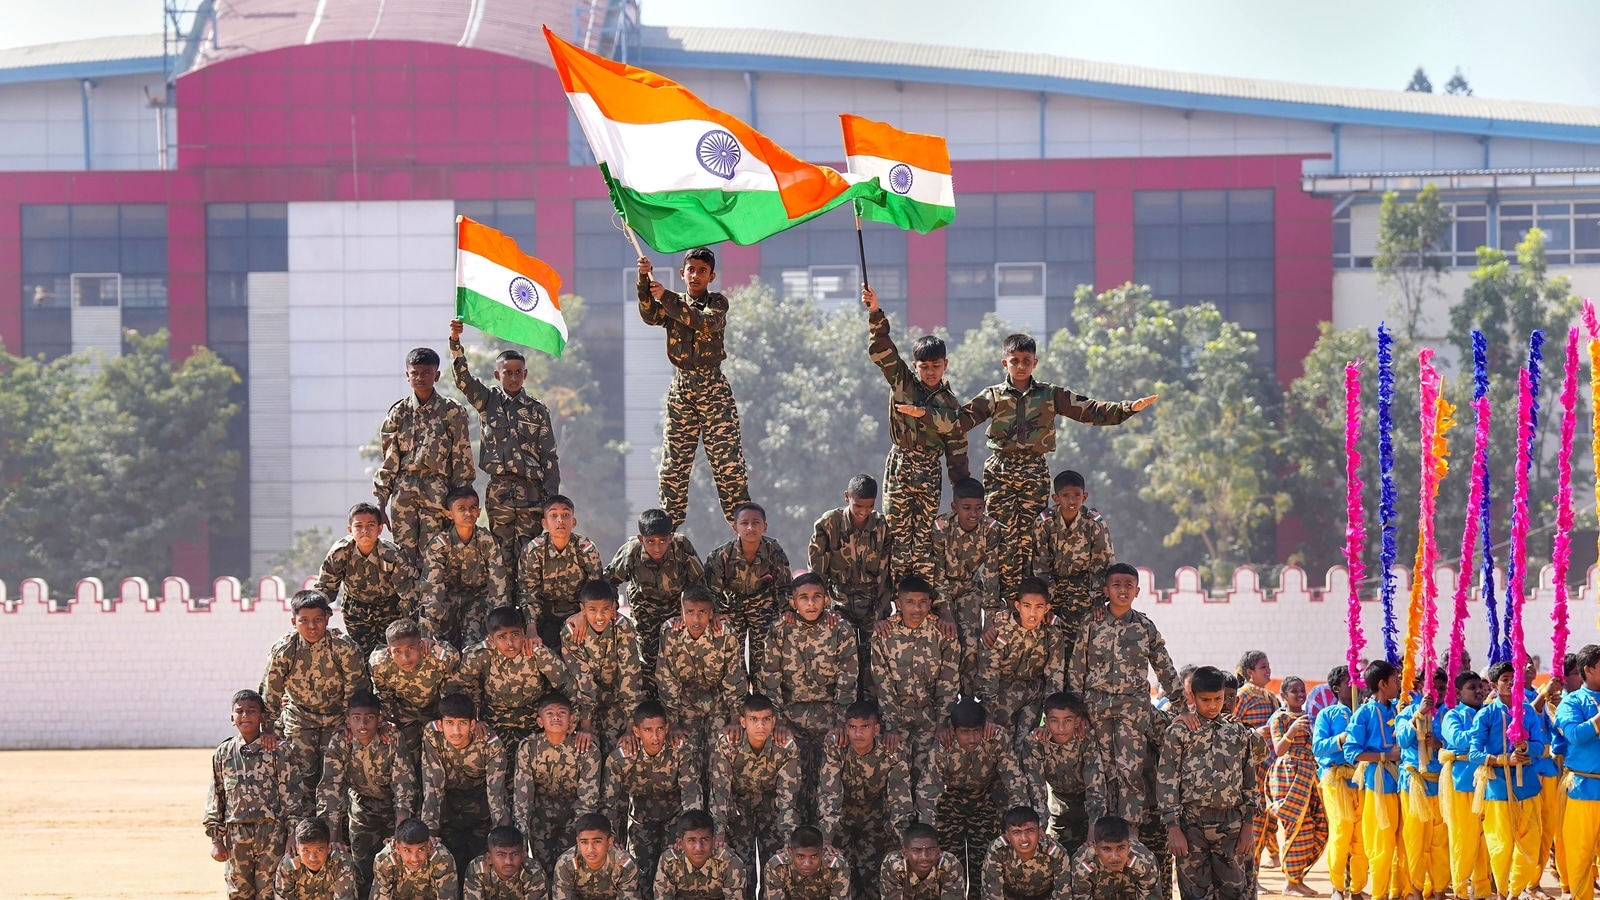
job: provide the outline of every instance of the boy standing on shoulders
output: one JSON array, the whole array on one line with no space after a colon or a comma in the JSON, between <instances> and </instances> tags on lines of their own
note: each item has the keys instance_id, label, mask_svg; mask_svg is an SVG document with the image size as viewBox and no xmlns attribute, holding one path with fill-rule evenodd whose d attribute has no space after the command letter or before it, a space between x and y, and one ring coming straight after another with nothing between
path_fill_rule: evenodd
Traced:
<instances>
[{"instance_id":1,"label":"boy standing on shoulders","mask_svg":"<svg viewBox=\"0 0 1600 900\"><path fill-rule=\"evenodd\" d=\"M204 822L213 860L225 863L224 875L229 900L268 900L272 894L275 869L286 848L286 835L303 813L302 787L289 763L286 747L264 748L265 703L254 690L242 690L233 695L231 720L238 734L220 743L212 758L212 783L207 795Z\"/></svg>"},{"instance_id":2,"label":"boy standing on shoulders","mask_svg":"<svg viewBox=\"0 0 1600 900\"><path fill-rule=\"evenodd\" d=\"M318 814L323 817L335 843L346 844L354 861L357 885L363 892L371 890L373 859L396 825L415 814L418 798L417 759L404 753L400 735L379 736L381 713L377 696L363 689L350 698L345 729L335 733L325 753L318 795ZM349 815L348 835L342 835L347 811Z\"/></svg>"},{"instance_id":3,"label":"boy standing on shoulders","mask_svg":"<svg viewBox=\"0 0 1600 900\"><path fill-rule=\"evenodd\" d=\"M424 637L418 624L412 619L401 619L390 624L386 630L386 647L372 653L368 660L374 691L382 702L389 721L393 723L402 754L415 767L420 759L420 742L422 728L437 717L435 706L458 671L462 657L455 648Z\"/></svg>"},{"instance_id":4,"label":"boy standing on shoulders","mask_svg":"<svg viewBox=\"0 0 1600 900\"><path fill-rule=\"evenodd\" d=\"M412 615L416 600L418 569L397 544L380 538L384 514L377 506L364 502L353 505L347 516L348 535L331 546L322 564L314 588L331 602L338 600L345 630L358 647L363 660L381 646L387 626L397 620Z\"/></svg>"},{"instance_id":5,"label":"boy standing on shoulders","mask_svg":"<svg viewBox=\"0 0 1600 900\"><path fill-rule=\"evenodd\" d=\"M268 718L267 729L279 728L288 746L289 759L309 793L321 776L323 754L335 733L343 727L346 704L353 694L368 682L356 643L327 626L332 613L327 598L316 590L296 592L291 602L293 631L274 645L260 686Z\"/></svg>"},{"instance_id":6,"label":"boy standing on shoulders","mask_svg":"<svg viewBox=\"0 0 1600 900\"><path fill-rule=\"evenodd\" d=\"M977 690L980 639L988 620L1006 608L1000 599L999 584L1015 584L1016 576L1000 571L999 561L1008 558L1004 551L1005 530L998 521L985 515L984 487L978 480L968 477L953 482L951 512L936 518L931 543L935 575L933 581L939 593L935 614L955 622L960 643L960 685L963 696L974 696Z\"/></svg>"},{"instance_id":7,"label":"boy standing on shoulders","mask_svg":"<svg viewBox=\"0 0 1600 900\"><path fill-rule=\"evenodd\" d=\"M1067 469L1056 476L1053 485L1055 509L1044 514L1036 523L1034 573L1050 583L1052 609L1065 632L1069 650L1079 634L1083 617L1101 596L1106 570L1116 560L1109 527L1097 510L1083 508L1088 496L1083 475Z\"/></svg>"},{"instance_id":8,"label":"boy standing on shoulders","mask_svg":"<svg viewBox=\"0 0 1600 900\"><path fill-rule=\"evenodd\" d=\"M688 587L701 585L705 579L705 569L687 536L674 533L672 521L663 510L649 508L639 515L637 536L627 541L617 552L604 574L628 602L630 614L637 632L643 690L653 697L656 693L656 669L662 625L676 614L680 597Z\"/></svg>"},{"instance_id":9,"label":"boy standing on shoulders","mask_svg":"<svg viewBox=\"0 0 1600 900\"><path fill-rule=\"evenodd\" d=\"M467 416L463 406L437 393L435 386L440 376L440 358L432 348L420 347L408 352L404 372L413 392L390 407L380 431L382 464L374 471L374 494L380 511L393 499L392 512L384 519L397 543L413 565L420 565L422 552L434 535L450 526L444 502L450 488L472 485L476 473L471 454Z\"/></svg>"},{"instance_id":10,"label":"boy standing on shoulders","mask_svg":"<svg viewBox=\"0 0 1600 900\"><path fill-rule=\"evenodd\" d=\"M1020 754L1024 741L1039 725L1044 697L1063 689L1065 663L1060 633L1053 620L1045 585L1040 579L1030 578L1020 584L1010 611L997 614L980 655L981 663L977 696L990 711L997 725L1010 731L1009 738Z\"/></svg>"},{"instance_id":11,"label":"boy standing on shoulders","mask_svg":"<svg viewBox=\"0 0 1600 900\"><path fill-rule=\"evenodd\" d=\"M454 488L446 495L445 504L451 527L433 537L424 550L425 598L419 618L424 628L435 638L462 649L483 640L488 611L511 602L510 585L500 548L488 531L477 527L479 506L477 492L468 485Z\"/></svg>"},{"instance_id":12,"label":"boy standing on shoulders","mask_svg":"<svg viewBox=\"0 0 1600 900\"><path fill-rule=\"evenodd\" d=\"M598 580L586 583L580 591L580 611L567 622L562 635L562 652L576 684L575 709L579 730L593 736L598 744L601 758L610 751L628 727L632 712L642 698L638 640L632 621L619 614L616 589L610 582Z\"/></svg>"},{"instance_id":13,"label":"boy standing on shoulders","mask_svg":"<svg viewBox=\"0 0 1600 900\"><path fill-rule=\"evenodd\" d=\"M764 667L768 630L789 600L792 572L787 554L776 540L767 535L767 520L764 508L753 502L744 502L734 508L734 540L715 548L706 558L705 583L715 597L715 613L728 619L725 627L733 631L740 646L749 641L749 672L752 676Z\"/></svg>"},{"instance_id":14,"label":"boy standing on shoulders","mask_svg":"<svg viewBox=\"0 0 1600 900\"><path fill-rule=\"evenodd\" d=\"M543 522L545 533L533 538L523 549L518 564L520 594L519 601L547 647L559 654L561 647L561 632L567 621L579 608L579 591L585 583L603 578L602 565L595 543L573 530L578 522L573 501L561 494L547 498Z\"/></svg>"},{"instance_id":15,"label":"boy standing on shoulders","mask_svg":"<svg viewBox=\"0 0 1600 900\"><path fill-rule=\"evenodd\" d=\"M868 665L868 644L875 623L889 616L891 596L890 534L887 521L875 511L879 485L870 475L859 474L849 480L844 497L846 505L828 512L816 521L808 553L809 569L824 579L837 611L856 629L860 670L863 686Z\"/></svg>"},{"instance_id":16,"label":"boy standing on shoulders","mask_svg":"<svg viewBox=\"0 0 1600 900\"><path fill-rule=\"evenodd\" d=\"M660 701L676 724L687 736L698 754L703 757L714 733L730 725L749 686L743 667L743 645L728 623L714 621L712 596L709 589L696 585L684 590L680 603L681 616L668 621L662 631L662 646L657 673Z\"/></svg>"}]
</instances>

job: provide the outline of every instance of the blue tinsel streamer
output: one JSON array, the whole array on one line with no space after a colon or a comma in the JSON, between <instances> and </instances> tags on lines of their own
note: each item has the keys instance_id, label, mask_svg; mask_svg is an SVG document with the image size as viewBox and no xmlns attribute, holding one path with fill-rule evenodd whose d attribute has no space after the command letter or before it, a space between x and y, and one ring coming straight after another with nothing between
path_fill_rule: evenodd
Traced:
<instances>
[{"instance_id":1,"label":"blue tinsel streamer","mask_svg":"<svg viewBox=\"0 0 1600 900\"><path fill-rule=\"evenodd\" d=\"M1483 599L1489 631L1488 663L1492 664L1506 659L1500 631L1500 621L1495 592L1495 569L1493 550L1490 484L1491 478L1488 462L1488 447L1484 446L1476 462L1484 471L1484 488L1478 511L1482 551L1481 577L1483 588ZM1486 354L1486 338L1480 330L1474 330L1472 334L1474 371L1474 400L1486 397L1489 385Z\"/></svg>"},{"instance_id":2,"label":"blue tinsel streamer","mask_svg":"<svg viewBox=\"0 0 1600 900\"><path fill-rule=\"evenodd\" d=\"M1392 404L1394 392L1393 353L1393 338L1385 324L1380 324L1378 331L1378 418L1380 482L1380 518L1382 533L1381 563L1382 577L1381 601L1383 620L1382 627L1385 657L1391 664L1400 665L1400 658L1394 605L1397 585L1393 570L1398 551L1398 529L1395 509L1397 496L1393 470L1394 466Z\"/></svg>"},{"instance_id":3,"label":"blue tinsel streamer","mask_svg":"<svg viewBox=\"0 0 1600 900\"><path fill-rule=\"evenodd\" d=\"M1530 467L1535 449L1539 415L1538 397L1541 379L1542 347L1545 337L1541 330L1534 330L1530 335L1527 367L1530 378L1530 393L1532 398L1529 421L1525 423L1518 423L1518 440L1526 442L1528 449L1528 466ZM1503 661L1512 661L1511 632L1513 609L1512 598L1508 595L1506 599L1501 637L1500 655ZM1519 564L1525 563L1508 554L1508 585L1510 584Z\"/></svg>"}]
</instances>

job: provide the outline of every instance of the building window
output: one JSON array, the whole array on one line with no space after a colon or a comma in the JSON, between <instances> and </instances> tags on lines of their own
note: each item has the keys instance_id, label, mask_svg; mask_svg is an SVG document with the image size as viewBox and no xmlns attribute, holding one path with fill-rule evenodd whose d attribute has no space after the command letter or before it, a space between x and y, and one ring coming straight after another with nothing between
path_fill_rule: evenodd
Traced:
<instances>
[{"instance_id":1,"label":"building window","mask_svg":"<svg viewBox=\"0 0 1600 900\"><path fill-rule=\"evenodd\" d=\"M761 242L761 278L775 288L783 299L810 300L826 312L853 306L860 301L860 255L853 216L848 208L840 208L775 235ZM907 309L906 284L907 232L889 223L863 221L861 238L867 261L867 279L878 298L881 308L904 323Z\"/></svg>"},{"instance_id":2,"label":"building window","mask_svg":"<svg viewBox=\"0 0 1600 900\"><path fill-rule=\"evenodd\" d=\"M457 200L455 214L467 217L507 235L516 241L519 248L528 255L535 255L535 200Z\"/></svg>"},{"instance_id":3,"label":"building window","mask_svg":"<svg viewBox=\"0 0 1600 900\"><path fill-rule=\"evenodd\" d=\"M1092 192L957 194L957 217L950 227L947 248L947 328L955 340L979 325L984 314L995 310L1018 327L1044 331L1038 338L1070 325L1074 292L1080 284L1094 284L1094 226Z\"/></svg>"},{"instance_id":4,"label":"building window","mask_svg":"<svg viewBox=\"0 0 1600 900\"><path fill-rule=\"evenodd\" d=\"M167 213L165 204L24 205L21 209L23 325L23 353L55 358L73 350L72 308L121 307L120 327L148 334L167 325Z\"/></svg>"},{"instance_id":5,"label":"building window","mask_svg":"<svg viewBox=\"0 0 1600 900\"><path fill-rule=\"evenodd\" d=\"M1524 239L1531 228L1536 226L1544 232L1547 261L1553 265L1584 264L1600 263L1600 202L1565 203L1502 203L1499 207L1498 247L1514 257L1516 245Z\"/></svg>"}]
</instances>

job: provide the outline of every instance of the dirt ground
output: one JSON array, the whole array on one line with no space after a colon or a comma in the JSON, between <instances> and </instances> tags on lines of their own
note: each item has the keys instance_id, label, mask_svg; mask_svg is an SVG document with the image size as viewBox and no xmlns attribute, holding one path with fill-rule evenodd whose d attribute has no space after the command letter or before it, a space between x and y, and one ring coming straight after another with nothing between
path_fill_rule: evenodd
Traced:
<instances>
[{"instance_id":1,"label":"dirt ground","mask_svg":"<svg viewBox=\"0 0 1600 900\"><path fill-rule=\"evenodd\" d=\"M0 873L0 896L8 898L137 898L222 897L222 865L211 860L201 821L209 773L209 749L105 751L33 751L0 753ZM1318 865L1308 883L1326 897L1328 888L1325 871ZM1262 879L1269 893L1283 888L1282 874L1266 872Z\"/></svg>"}]
</instances>

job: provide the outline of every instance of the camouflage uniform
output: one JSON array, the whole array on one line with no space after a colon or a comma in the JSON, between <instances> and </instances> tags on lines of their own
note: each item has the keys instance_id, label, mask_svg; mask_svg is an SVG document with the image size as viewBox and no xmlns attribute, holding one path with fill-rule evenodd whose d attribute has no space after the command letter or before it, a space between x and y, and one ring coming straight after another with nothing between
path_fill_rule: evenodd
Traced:
<instances>
[{"instance_id":1,"label":"camouflage uniform","mask_svg":"<svg viewBox=\"0 0 1600 900\"><path fill-rule=\"evenodd\" d=\"M343 730L346 702L355 691L368 683L358 646L334 628L315 644L309 644L293 631L273 645L259 691L265 702L266 719L288 743L289 761L309 792L315 786L321 773L322 755L335 732Z\"/></svg>"},{"instance_id":2,"label":"camouflage uniform","mask_svg":"<svg viewBox=\"0 0 1600 900\"><path fill-rule=\"evenodd\" d=\"M940 844L964 860L971 890L975 895L979 873L986 872L984 856L1000 831L1000 810L1030 804L1028 784L1016 760L1010 742L1001 734L981 741L973 751L965 751L953 740L949 747L935 745L929 766L922 774L918 797L919 815L922 821L932 821L940 834ZM997 796L1003 796L1003 807L997 803Z\"/></svg>"},{"instance_id":3,"label":"camouflage uniform","mask_svg":"<svg viewBox=\"0 0 1600 900\"><path fill-rule=\"evenodd\" d=\"M490 530L502 552L505 569L514 577L518 553L527 541L541 533L545 498L560 493L560 469L550 410L525 389L512 396L497 383L490 386L471 375L461 343L453 338L449 343L455 384L479 415L480 431L479 467L491 477L483 497Z\"/></svg>"},{"instance_id":4,"label":"camouflage uniform","mask_svg":"<svg viewBox=\"0 0 1600 900\"><path fill-rule=\"evenodd\" d=\"M733 743L726 734L718 736L712 750L709 777L710 811L719 834L725 835L727 846L743 859L754 860L762 858L757 849L781 847L796 824L796 800L800 779L799 751L792 738L781 742L775 734L759 750L752 748L747 735Z\"/></svg>"},{"instance_id":5,"label":"camouflage uniform","mask_svg":"<svg viewBox=\"0 0 1600 900\"><path fill-rule=\"evenodd\" d=\"M579 721L591 722L602 756L614 747L618 738L629 726L633 710L643 699L638 651L638 640L633 623L620 614L604 632L596 632L584 619L563 629L562 652L575 681L574 712Z\"/></svg>"},{"instance_id":6,"label":"camouflage uniform","mask_svg":"<svg viewBox=\"0 0 1600 900\"><path fill-rule=\"evenodd\" d=\"M1071 854L1085 843L1090 819L1085 808L1088 790L1086 771L1094 752L1094 744L1088 736L1058 744L1047 735L1037 736L1030 735L1019 742L1018 751L1022 768L1028 777L1032 792L1033 806L1058 842Z\"/></svg>"},{"instance_id":7,"label":"camouflage uniform","mask_svg":"<svg viewBox=\"0 0 1600 900\"><path fill-rule=\"evenodd\" d=\"M737 716L739 703L748 692L749 684L743 668L743 647L731 624L714 621L699 638L692 637L680 618L673 618L664 625L661 637L661 652L657 674L660 697L669 714L671 722L689 736L704 765L712 734L726 728Z\"/></svg>"},{"instance_id":8,"label":"camouflage uniform","mask_svg":"<svg viewBox=\"0 0 1600 900\"><path fill-rule=\"evenodd\" d=\"M809 877L803 877L794 867L790 851L784 849L771 856L762 871L762 886L766 900L847 900L851 885L850 865L842 855L824 848L824 857L820 869Z\"/></svg>"},{"instance_id":9,"label":"camouflage uniform","mask_svg":"<svg viewBox=\"0 0 1600 900\"><path fill-rule=\"evenodd\" d=\"M1135 826L1142 821L1146 795L1141 776L1150 740L1157 739L1168 724L1168 715L1156 709L1151 702L1147 672L1152 668L1171 702L1174 715L1185 711L1182 687L1162 636L1147 615L1133 608L1118 619L1107 604L1099 604L1084 616L1082 637L1072 651L1067 664L1069 682L1077 689L1091 709L1089 735L1097 747L1096 758L1106 764L1104 781L1108 814L1120 816Z\"/></svg>"},{"instance_id":10,"label":"camouflage uniform","mask_svg":"<svg viewBox=\"0 0 1600 900\"><path fill-rule=\"evenodd\" d=\"M571 830L577 817L600 809L600 781L601 751L593 741L586 751L577 751L572 734L559 744L552 743L545 734L535 734L522 743L515 762L513 813L514 823L526 835L534 859L548 872L563 852L574 845L577 835Z\"/></svg>"},{"instance_id":11,"label":"camouflage uniform","mask_svg":"<svg viewBox=\"0 0 1600 900\"><path fill-rule=\"evenodd\" d=\"M406 868L397 850L391 845L385 847L378 855L374 863L374 883L369 900L452 900L456 897L459 882L456 862L443 844L436 844L430 858L421 871L413 872Z\"/></svg>"},{"instance_id":12,"label":"camouflage uniform","mask_svg":"<svg viewBox=\"0 0 1600 900\"><path fill-rule=\"evenodd\" d=\"M549 893L548 881L544 867L526 862L513 880L503 879L484 856L479 856L468 865L463 883L462 900L547 900Z\"/></svg>"},{"instance_id":13,"label":"camouflage uniform","mask_svg":"<svg viewBox=\"0 0 1600 900\"><path fill-rule=\"evenodd\" d=\"M556 864L551 880L550 900L641 900L640 885L641 875L635 863L621 847L613 846L599 869L589 869L575 847L565 851Z\"/></svg>"},{"instance_id":14,"label":"camouflage uniform","mask_svg":"<svg viewBox=\"0 0 1600 900\"><path fill-rule=\"evenodd\" d=\"M415 565L420 563L422 551L434 535L450 526L443 500L451 488L473 484L476 472L471 455L467 414L460 404L436 392L426 401L419 401L413 393L392 404L380 429L381 463L374 473L374 493L380 508L389 507L389 528L395 542Z\"/></svg>"},{"instance_id":15,"label":"camouflage uniform","mask_svg":"<svg viewBox=\"0 0 1600 900\"><path fill-rule=\"evenodd\" d=\"M958 644L944 638L938 629L936 619L930 615L916 630L904 626L898 613L889 618L891 632L885 637L873 636L871 640L872 674L885 728L898 734L906 740L918 777L925 780L937 726L958 698Z\"/></svg>"},{"instance_id":16,"label":"camouflage uniform","mask_svg":"<svg viewBox=\"0 0 1600 900\"><path fill-rule=\"evenodd\" d=\"M579 595L583 583L603 578L601 559L594 543L580 534L572 533L565 548L555 548L548 534L537 535L524 547L518 561L519 599L530 621L536 623L540 635L548 647L559 652L561 631L567 619L580 610Z\"/></svg>"},{"instance_id":17,"label":"camouflage uniform","mask_svg":"<svg viewBox=\"0 0 1600 900\"><path fill-rule=\"evenodd\" d=\"M305 810L302 785L289 762L285 745L269 752L263 748L260 738L247 744L238 734L221 743L212 756L212 779L202 820L209 840L224 842L227 852L224 878L230 900L270 897L275 867L285 848L285 837Z\"/></svg>"},{"instance_id":18,"label":"camouflage uniform","mask_svg":"<svg viewBox=\"0 0 1600 900\"><path fill-rule=\"evenodd\" d=\"M903 359L891 337L888 316L879 309L869 314L869 357L879 367L891 389L888 416L891 447L884 469L883 513L890 525L894 573L897 578L914 571L926 578L933 578L933 566L928 544L942 491L941 462L947 461L952 483L969 476L966 432L958 427L961 403L944 380L930 390ZM896 405L915 405L926 413L918 418L897 411Z\"/></svg>"},{"instance_id":19,"label":"camouflage uniform","mask_svg":"<svg viewBox=\"0 0 1600 900\"><path fill-rule=\"evenodd\" d=\"M754 687L777 705L779 721L791 731L800 750L802 766L801 802L808 810L815 797L815 784L822 758L821 745L827 733L840 723L844 711L857 697L859 670L855 630L837 613L825 610L816 622L807 622L797 614L781 616L773 623L765 640L765 661L755 677Z\"/></svg>"},{"instance_id":20,"label":"camouflage uniform","mask_svg":"<svg viewBox=\"0 0 1600 900\"><path fill-rule=\"evenodd\" d=\"M458 647L466 647L485 639L485 619L492 608L512 603L509 580L500 549L489 532L475 526L473 537L463 542L453 525L429 541L424 553L424 598L419 619L425 633Z\"/></svg>"},{"instance_id":21,"label":"camouflage uniform","mask_svg":"<svg viewBox=\"0 0 1600 900\"><path fill-rule=\"evenodd\" d=\"M982 867L982 898L997 900L1065 900L1068 895L1071 859L1063 847L1048 835L1041 835L1033 854L1027 861L1020 858L1003 837L996 837L988 845Z\"/></svg>"},{"instance_id":22,"label":"camouflage uniform","mask_svg":"<svg viewBox=\"0 0 1600 900\"><path fill-rule=\"evenodd\" d=\"M418 581L417 568L397 544L380 538L370 555L361 555L353 536L346 536L336 541L329 549L314 587L332 602L337 598L346 633L359 646L363 659L384 644L385 628L394 621L412 615L417 602Z\"/></svg>"},{"instance_id":23,"label":"camouflage uniform","mask_svg":"<svg viewBox=\"0 0 1600 900\"><path fill-rule=\"evenodd\" d=\"M1050 476L1045 456L1056 449L1056 416L1062 416L1090 425L1118 425L1134 414L1131 401L1116 403L1095 400L1033 379L1024 391L1013 386L1008 381L985 388L963 407L959 428L966 431L988 420L986 445L992 454L984 466L987 512L1011 530L1010 570L1020 573L1034 556L1034 523L1045 510L1050 492ZM1008 600L1015 584L1003 585Z\"/></svg>"},{"instance_id":24,"label":"camouflage uniform","mask_svg":"<svg viewBox=\"0 0 1600 900\"><path fill-rule=\"evenodd\" d=\"M875 511L870 513L864 527L854 528L848 508L837 508L826 513L816 521L808 555L809 568L825 580L836 609L858 629L858 635L869 634L873 624L888 616L895 593L890 578L890 534L887 520Z\"/></svg>"},{"instance_id":25,"label":"camouflage uniform","mask_svg":"<svg viewBox=\"0 0 1600 900\"><path fill-rule=\"evenodd\" d=\"M965 871L958 857L944 851L927 878L919 879L910 869L900 849L893 849L885 857L879 874L880 900L964 900L967 882Z\"/></svg>"},{"instance_id":26,"label":"camouflage uniform","mask_svg":"<svg viewBox=\"0 0 1600 900\"><path fill-rule=\"evenodd\" d=\"M355 865L350 855L334 848L319 871L313 872L302 863L296 855L288 854L280 859L273 878L272 900L357 900L358 891Z\"/></svg>"},{"instance_id":27,"label":"camouflage uniform","mask_svg":"<svg viewBox=\"0 0 1600 900\"><path fill-rule=\"evenodd\" d=\"M979 668L979 647L987 619L1006 608L999 595L999 585L1014 583L1016 577L1000 571L1000 564L1011 557L1005 549L1005 528L996 520L986 516L972 532L964 531L952 513L935 518L930 550L934 563L933 583L939 593L933 610L941 616L949 615L957 625L961 648L960 679L962 696L976 696Z\"/></svg>"},{"instance_id":28,"label":"camouflage uniform","mask_svg":"<svg viewBox=\"0 0 1600 900\"><path fill-rule=\"evenodd\" d=\"M515 744L539 727L537 721L537 703L543 696L554 689L571 693L572 681L567 664L546 647L535 643L530 655L505 656L489 644L480 644L469 647L464 654L453 686L475 700L479 714L507 744L507 753L514 753Z\"/></svg>"},{"instance_id":29,"label":"camouflage uniform","mask_svg":"<svg viewBox=\"0 0 1600 900\"><path fill-rule=\"evenodd\" d=\"M980 652L981 661L977 695L997 725L1011 727L1013 744L1019 751L1041 720L1043 698L1062 689L1064 677L1064 661L1061 636L1051 615L1035 629L1024 629L1013 612L998 612L994 618L995 635L991 645L985 645Z\"/></svg>"},{"instance_id":30,"label":"camouflage uniform","mask_svg":"<svg viewBox=\"0 0 1600 900\"><path fill-rule=\"evenodd\" d=\"M641 748L634 753L620 746L607 757L604 776L604 811L615 827L620 842L625 840L628 852L644 871L654 871L657 860L673 840L672 828L680 811L703 808L702 773L696 751L682 740L669 740L658 755L650 756Z\"/></svg>"},{"instance_id":31,"label":"camouflage uniform","mask_svg":"<svg viewBox=\"0 0 1600 900\"><path fill-rule=\"evenodd\" d=\"M1178 860L1178 878L1183 897L1235 900L1248 896L1252 878L1236 851L1243 824L1252 821L1259 798L1255 782L1252 741L1253 729L1221 716L1202 720L1194 733L1180 721L1168 726L1157 770L1157 789L1163 824L1180 826L1188 844L1188 856Z\"/></svg>"},{"instance_id":32,"label":"camouflage uniform","mask_svg":"<svg viewBox=\"0 0 1600 900\"><path fill-rule=\"evenodd\" d=\"M747 871L745 863L726 847L717 849L701 868L695 869L682 852L674 848L667 849L660 856L653 882L653 895L656 900L745 900L747 893Z\"/></svg>"},{"instance_id":33,"label":"camouflage uniform","mask_svg":"<svg viewBox=\"0 0 1600 900\"><path fill-rule=\"evenodd\" d=\"M435 642L422 653L417 669L406 673L393 661L386 646L374 651L367 660L374 690L380 699L386 718L395 725L403 753L414 768L420 764L420 741L422 727L436 718L436 704L446 691L446 687L455 680L462 660L462 654L449 644Z\"/></svg>"},{"instance_id":34,"label":"camouflage uniform","mask_svg":"<svg viewBox=\"0 0 1600 900\"><path fill-rule=\"evenodd\" d=\"M485 852L487 833L491 828L512 823L512 807L507 793L508 763L505 746L492 733L486 740L473 736L465 748L456 748L448 742L438 724L434 722L424 729L422 745L423 797L420 816L457 862L457 868L464 870L465 863Z\"/></svg>"},{"instance_id":35,"label":"camouflage uniform","mask_svg":"<svg viewBox=\"0 0 1600 900\"><path fill-rule=\"evenodd\" d=\"M819 778L817 824L826 839L839 848L852 866L852 895L861 900L874 897L879 869L886 851L897 843L900 830L917 820L909 766L903 752L888 753L880 739L866 755L858 755L853 748L830 741L824 745L825 758Z\"/></svg>"},{"instance_id":36,"label":"camouflage uniform","mask_svg":"<svg viewBox=\"0 0 1600 900\"><path fill-rule=\"evenodd\" d=\"M667 334L667 356L676 370L666 397L667 414L659 478L659 503L677 528L685 522L690 475L697 446L703 441L722 509L731 526L734 506L749 500L746 462L742 453L739 417L735 397L719 365L726 356L723 342L729 301L720 292L708 291L698 297L685 298L669 290L658 300L651 295L649 275L640 275L637 288L639 314L646 325L665 327Z\"/></svg>"},{"instance_id":37,"label":"camouflage uniform","mask_svg":"<svg viewBox=\"0 0 1600 900\"><path fill-rule=\"evenodd\" d=\"M705 584L715 593L715 612L728 618L742 646L748 635L749 649L749 672L754 673L762 669L768 630L775 619L786 609L792 592L789 588L792 574L789 558L776 540L763 534L754 561L745 561L738 538L716 548L706 559Z\"/></svg>"},{"instance_id":38,"label":"camouflage uniform","mask_svg":"<svg viewBox=\"0 0 1600 900\"><path fill-rule=\"evenodd\" d=\"M414 814L417 808L416 759L405 755L399 736L375 737L365 746L341 729L330 742L323 760L322 776L317 795L317 812L329 825L334 843L348 844L357 874L357 882L364 893L371 888L373 858L399 821ZM349 816L348 832L345 827L346 812Z\"/></svg>"},{"instance_id":39,"label":"camouflage uniform","mask_svg":"<svg viewBox=\"0 0 1600 900\"><path fill-rule=\"evenodd\" d=\"M1158 874L1156 885L1156 900L1171 900L1174 880L1174 857L1169 849L1167 828L1163 822L1159 807L1156 778L1158 762L1162 754L1163 737L1157 736L1149 742L1140 782L1144 785L1146 798L1144 818L1137 826L1137 839L1152 854Z\"/></svg>"},{"instance_id":40,"label":"camouflage uniform","mask_svg":"<svg viewBox=\"0 0 1600 900\"><path fill-rule=\"evenodd\" d=\"M1099 863L1092 846L1085 846L1072 856L1070 863L1070 900L1156 900L1160 873L1156 859L1142 843L1135 840L1130 842L1130 854L1123 868L1116 872L1107 871Z\"/></svg>"},{"instance_id":41,"label":"camouflage uniform","mask_svg":"<svg viewBox=\"0 0 1600 900\"><path fill-rule=\"evenodd\" d=\"M640 538L630 538L618 551L605 572L605 576L619 587L638 635L643 690L652 697L657 693L655 673L663 623L679 613L682 592L689 586L704 584L705 570L692 543L685 535L673 534L661 561L652 560L645 552Z\"/></svg>"},{"instance_id":42,"label":"camouflage uniform","mask_svg":"<svg viewBox=\"0 0 1600 900\"><path fill-rule=\"evenodd\" d=\"M1105 571L1116 560L1109 527L1095 509L1082 508L1071 522L1065 521L1058 508L1040 516L1035 528L1033 566L1035 574L1050 582L1052 610L1069 638L1066 646L1070 649L1081 630L1083 618L1090 608L1103 599Z\"/></svg>"}]
</instances>

